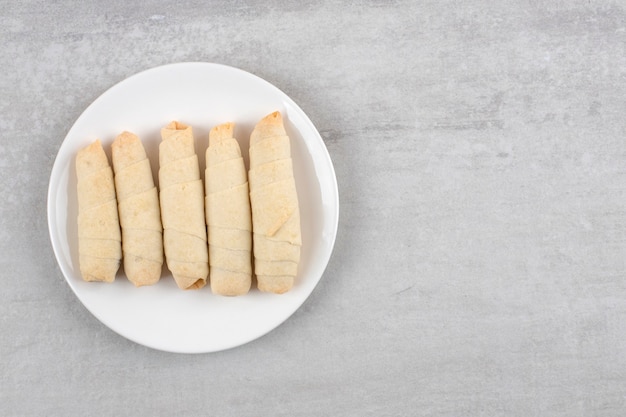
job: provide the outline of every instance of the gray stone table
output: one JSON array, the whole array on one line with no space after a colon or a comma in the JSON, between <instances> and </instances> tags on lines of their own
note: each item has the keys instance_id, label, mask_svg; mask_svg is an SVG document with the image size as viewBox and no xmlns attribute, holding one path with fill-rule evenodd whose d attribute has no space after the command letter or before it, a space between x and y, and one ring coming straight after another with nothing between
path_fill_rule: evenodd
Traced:
<instances>
[{"instance_id":1,"label":"gray stone table","mask_svg":"<svg viewBox=\"0 0 626 417\"><path fill-rule=\"evenodd\" d=\"M444 1L292 2L166 1L0 1L0 40L3 61L0 78L0 416L86 415L341 416L625 416L626 404L626 4L622 1ZM306 303L280 327L251 343L217 354L184 355L155 351L122 338L90 315L68 287L56 262L47 232L46 191L55 155L74 120L104 90L136 72L163 64L188 61L216 62L238 67L264 78L290 95L306 112L321 133L334 163L340 192L341 213L336 247L324 276Z\"/></svg>"}]
</instances>

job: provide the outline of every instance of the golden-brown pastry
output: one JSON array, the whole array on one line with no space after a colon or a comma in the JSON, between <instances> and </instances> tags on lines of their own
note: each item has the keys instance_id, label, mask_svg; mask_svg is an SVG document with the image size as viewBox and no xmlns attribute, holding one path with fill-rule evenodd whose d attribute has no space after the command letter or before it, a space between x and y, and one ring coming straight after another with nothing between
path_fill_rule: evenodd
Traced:
<instances>
[{"instance_id":1,"label":"golden-brown pastry","mask_svg":"<svg viewBox=\"0 0 626 417\"><path fill-rule=\"evenodd\" d=\"M161 130L162 141L159 147L159 159L160 163L159 176L160 200L165 258L168 266L178 286L182 289L198 289L204 287L209 272L207 238L204 207L204 192L199 173L198 157L196 156L192 128L174 120Z\"/></svg>"},{"instance_id":2,"label":"golden-brown pastry","mask_svg":"<svg viewBox=\"0 0 626 417\"><path fill-rule=\"evenodd\" d=\"M163 259L163 249L162 228L158 193L153 180L151 167L144 148L140 140L134 133L124 132L117 136L112 145L112 159L115 176L115 184L117 196L119 216L122 233L122 243L124 270L128 279L136 286L151 285L159 281L162 269Z\"/></svg>"},{"instance_id":3,"label":"golden-brown pastry","mask_svg":"<svg viewBox=\"0 0 626 417\"><path fill-rule=\"evenodd\" d=\"M112 170L100 141L97 140L77 153L76 162L78 209L78 230L79 262L81 274L85 281L96 281L113 282L120 265L122 256L121 243L121 235L118 215L116 195Z\"/></svg>"},{"instance_id":4,"label":"golden-brown pastry","mask_svg":"<svg viewBox=\"0 0 626 417\"><path fill-rule=\"evenodd\" d=\"M249 179L253 226L253 246L256 274L259 290L277 293L283 293L292 288L298 269L300 259L301 235L299 207L291 156L290 141L285 130L280 112L274 112L261 120L253 130L250 140L250 164Z\"/></svg>"},{"instance_id":5,"label":"golden-brown pastry","mask_svg":"<svg viewBox=\"0 0 626 417\"><path fill-rule=\"evenodd\" d=\"M252 269L251 263L252 227L247 175L239 144L233 136L234 123L226 123L214 127L209 133L209 145L206 151L206 160L205 183L206 199L205 203L209 245L210 277L210 285L213 293L223 295L235 296L247 293L250 289Z\"/></svg>"}]
</instances>

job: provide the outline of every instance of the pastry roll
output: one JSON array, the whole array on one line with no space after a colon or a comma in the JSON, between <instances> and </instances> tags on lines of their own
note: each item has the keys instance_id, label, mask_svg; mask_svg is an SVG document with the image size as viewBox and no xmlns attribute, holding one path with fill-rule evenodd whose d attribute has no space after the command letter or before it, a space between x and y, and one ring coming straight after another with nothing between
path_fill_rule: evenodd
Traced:
<instances>
[{"instance_id":1,"label":"pastry roll","mask_svg":"<svg viewBox=\"0 0 626 417\"><path fill-rule=\"evenodd\" d=\"M97 140L77 153L76 162L78 209L78 232L79 262L81 274L85 281L96 281L113 282L120 265L122 256L121 243L121 235L118 215L116 195L112 170L100 141Z\"/></svg>"},{"instance_id":2,"label":"pastry roll","mask_svg":"<svg viewBox=\"0 0 626 417\"><path fill-rule=\"evenodd\" d=\"M198 289L204 287L209 272L207 238L204 207L204 192L199 173L198 157L196 156L192 128L174 120L161 130L162 141L159 147L159 159L160 163L159 178L161 216L163 225L163 241L166 263L180 289Z\"/></svg>"},{"instance_id":3,"label":"pastry roll","mask_svg":"<svg viewBox=\"0 0 626 417\"><path fill-rule=\"evenodd\" d=\"M233 296L245 294L249 291L251 284L252 265L251 267L252 226L247 175L239 144L233 136L234 123L226 123L213 128L209 135L209 146L206 151L205 189L206 195L205 203L209 245L210 277L211 291L216 294Z\"/></svg>"},{"instance_id":4,"label":"pastry roll","mask_svg":"<svg viewBox=\"0 0 626 417\"><path fill-rule=\"evenodd\" d=\"M302 242L301 235L299 207L291 157L290 140L285 131L281 114L275 111L261 120L253 130L250 140L250 169L249 173L250 195L253 225L253 245L255 269L259 290L283 294L292 287L297 273Z\"/></svg>"},{"instance_id":5,"label":"pastry roll","mask_svg":"<svg viewBox=\"0 0 626 417\"><path fill-rule=\"evenodd\" d=\"M151 167L144 148L139 138L131 132L122 132L115 140L112 145L112 159L115 176L115 185L117 194L119 215L122 234L122 245L124 269L127 277L135 286L151 285L159 281L163 262L163 249L162 228L158 194L153 180Z\"/></svg>"}]
</instances>

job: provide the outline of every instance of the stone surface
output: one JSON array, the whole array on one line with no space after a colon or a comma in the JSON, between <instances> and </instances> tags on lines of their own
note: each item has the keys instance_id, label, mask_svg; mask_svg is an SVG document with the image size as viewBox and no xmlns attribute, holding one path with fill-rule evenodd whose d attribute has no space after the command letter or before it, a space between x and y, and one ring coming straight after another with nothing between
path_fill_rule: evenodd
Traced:
<instances>
[{"instance_id":1,"label":"stone surface","mask_svg":"<svg viewBox=\"0 0 626 417\"><path fill-rule=\"evenodd\" d=\"M624 416L626 402L626 4L618 1L487 2L403 1L263 3L215 1L2 2L0 34L4 57L0 80L0 264L4 284L0 296L0 415L59 415L400 416ZM341 214L336 248L323 279L302 308L273 332L244 346L219 353L189 356L154 351L122 338L97 321L77 300L58 269L48 238L46 208L48 178L63 138L80 113L108 87L143 69L179 61L207 61L233 65L263 77L290 95L308 114L324 138L335 166L340 190Z\"/></svg>"}]
</instances>

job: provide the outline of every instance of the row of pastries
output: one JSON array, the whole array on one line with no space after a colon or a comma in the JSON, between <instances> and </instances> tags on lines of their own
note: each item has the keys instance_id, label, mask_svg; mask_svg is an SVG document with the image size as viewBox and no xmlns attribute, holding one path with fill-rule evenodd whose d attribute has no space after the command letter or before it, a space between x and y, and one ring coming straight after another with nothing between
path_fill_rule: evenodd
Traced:
<instances>
[{"instance_id":1,"label":"row of pastries","mask_svg":"<svg viewBox=\"0 0 626 417\"><path fill-rule=\"evenodd\" d=\"M263 118L255 127L250 137L250 170L246 171L239 143L234 137L234 123L225 123L211 128L206 156L205 181L201 180L192 127L174 120L161 130L161 141L159 145L158 190L154 183L151 166L140 138L129 132L122 132L111 144L112 166L99 140L78 151L76 156L79 264L82 277L87 281L113 282L122 262L127 278L136 286L153 285L160 280L164 261L180 289L199 289L209 283L212 293L231 296L247 294L255 276L258 290L282 294L291 289L298 271L302 241L301 237L300 212L294 178L290 143L280 112L274 112Z\"/></svg>"}]
</instances>

